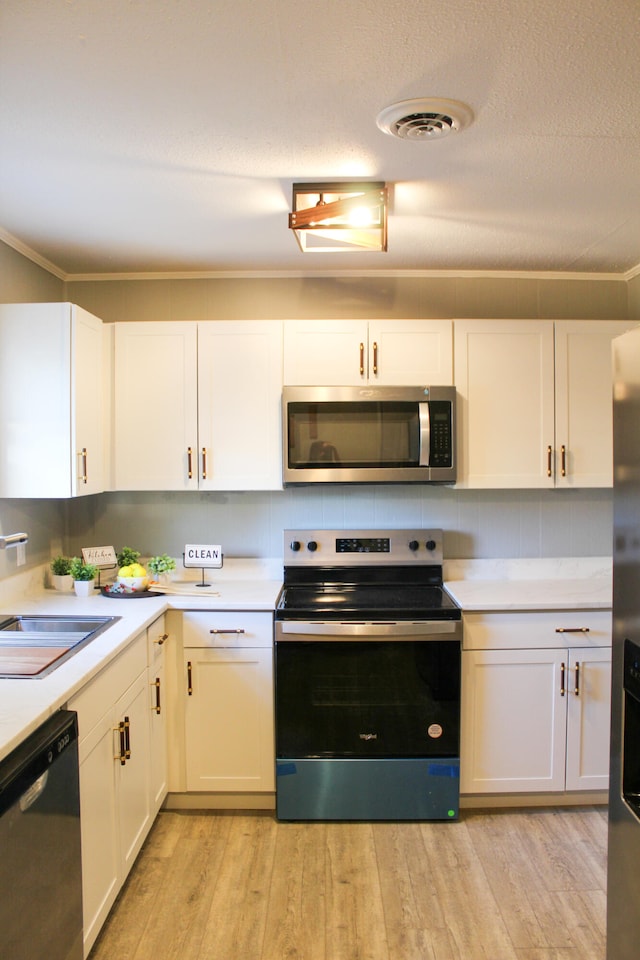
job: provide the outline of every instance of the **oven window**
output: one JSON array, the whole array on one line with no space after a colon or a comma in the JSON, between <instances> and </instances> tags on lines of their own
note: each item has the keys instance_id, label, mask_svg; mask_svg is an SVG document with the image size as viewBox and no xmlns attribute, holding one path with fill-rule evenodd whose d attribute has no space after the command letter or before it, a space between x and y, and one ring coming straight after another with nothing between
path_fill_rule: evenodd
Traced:
<instances>
[{"instance_id":1,"label":"oven window","mask_svg":"<svg viewBox=\"0 0 640 960\"><path fill-rule=\"evenodd\" d=\"M460 643L448 641L353 642L349 641L309 642L287 641L276 643L276 751L279 758L344 757L453 757L459 755L460 679Z\"/></svg>"},{"instance_id":2,"label":"oven window","mask_svg":"<svg viewBox=\"0 0 640 960\"><path fill-rule=\"evenodd\" d=\"M327 468L332 466L349 468L410 467L419 465L419 408L416 402L342 402L317 403L293 402L288 403L288 468Z\"/></svg>"}]
</instances>

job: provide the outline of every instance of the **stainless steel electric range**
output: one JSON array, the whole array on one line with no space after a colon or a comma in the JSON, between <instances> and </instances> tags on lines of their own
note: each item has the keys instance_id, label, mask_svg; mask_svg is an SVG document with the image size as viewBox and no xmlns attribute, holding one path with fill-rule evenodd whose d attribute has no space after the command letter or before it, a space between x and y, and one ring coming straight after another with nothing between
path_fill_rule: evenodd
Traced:
<instances>
[{"instance_id":1,"label":"stainless steel electric range","mask_svg":"<svg viewBox=\"0 0 640 960\"><path fill-rule=\"evenodd\" d=\"M459 812L460 673L462 626L460 609L443 587L442 530L285 530L284 586L276 611L275 654L276 744L276 811L278 820L454 820Z\"/></svg>"}]
</instances>

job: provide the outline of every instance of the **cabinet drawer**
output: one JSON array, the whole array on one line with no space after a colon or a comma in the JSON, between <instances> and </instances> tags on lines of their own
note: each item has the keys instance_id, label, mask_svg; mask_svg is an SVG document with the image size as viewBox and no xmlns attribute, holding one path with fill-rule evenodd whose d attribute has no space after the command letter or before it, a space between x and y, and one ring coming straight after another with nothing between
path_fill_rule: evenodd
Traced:
<instances>
[{"instance_id":1,"label":"cabinet drawer","mask_svg":"<svg viewBox=\"0 0 640 960\"><path fill-rule=\"evenodd\" d=\"M463 647L468 650L579 647L602 647L611 645L612 615L610 610L562 611L521 612L463 613Z\"/></svg>"},{"instance_id":2,"label":"cabinet drawer","mask_svg":"<svg viewBox=\"0 0 640 960\"><path fill-rule=\"evenodd\" d=\"M110 664L93 679L75 696L69 700L68 707L78 713L80 743L88 735L99 720L107 711L112 709L114 704L122 694L147 666L146 631L144 631Z\"/></svg>"},{"instance_id":3,"label":"cabinet drawer","mask_svg":"<svg viewBox=\"0 0 640 960\"><path fill-rule=\"evenodd\" d=\"M271 647L273 642L273 615L267 612L225 611L191 612L186 610L183 616L183 639L184 647L235 647L240 648Z\"/></svg>"}]
</instances>

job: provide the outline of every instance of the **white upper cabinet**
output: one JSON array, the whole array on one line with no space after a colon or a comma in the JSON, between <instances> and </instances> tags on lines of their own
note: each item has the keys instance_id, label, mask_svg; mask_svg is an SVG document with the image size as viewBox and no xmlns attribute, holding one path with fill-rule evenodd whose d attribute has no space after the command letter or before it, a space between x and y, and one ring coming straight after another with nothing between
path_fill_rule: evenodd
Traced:
<instances>
[{"instance_id":1,"label":"white upper cabinet","mask_svg":"<svg viewBox=\"0 0 640 960\"><path fill-rule=\"evenodd\" d=\"M625 321L580 321L573 320L555 322L555 370L556 402L555 479L557 487L612 487L612 471L613 454L612 443L612 363L611 340L636 325Z\"/></svg>"},{"instance_id":2,"label":"white upper cabinet","mask_svg":"<svg viewBox=\"0 0 640 960\"><path fill-rule=\"evenodd\" d=\"M452 320L413 320L323 321L284 321L284 382L288 385L353 385L377 383L381 385L451 385L453 381L452 340Z\"/></svg>"},{"instance_id":3,"label":"white upper cabinet","mask_svg":"<svg viewBox=\"0 0 640 960\"><path fill-rule=\"evenodd\" d=\"M105 368L108 363L105 328L100 320L79 307L68 303L0 304L0 496L8 498L65 498L102 492L106 486L105 439L106 423Z\"/></svg>"},{"instance_id":4,"label":"white upper cabinet","mask_svg":"<svg viewBox=\"0 0 640 960\"><path fill-rule=\"evenodd\" d=\"M114 417L114 487L118 490L185 490L198 488L197 457L197 323L177 322L156 323L134 322L116 324L115 338Z\"/></svg>"},{"instance_id":5,"label":"white upper cabinet","mask_svg":"<svg viewBox=\"0 0 640 960\"><path fill-rule=\"evenodd\" d=\"M121 490L188 490L279 489L281 485L281 443L282 325L280 321L194 322L116 324L115 375L114 487ZM135 408L141 406L145 416L135 416Z\"/></svg>"},{"instance_id":6,"label":"white upper cabinet","mask_svg":"<svg viewBox=\"0 0 640 960\"><path fill-rule=\"evenodd\" d=\"M634 325L623 321L455 320L455 379L459 396L458 423L459 486L492 488L521 487L604 487L612 485L612 393L611 340Z\"/></svg>"},{"instance_id":7,"label":"white upper cabinet","mask_svg":"<svg viewBox=\"0 0 640 960\"><path fill-rule=\"evenodd\" d=\"M462 320L454 323L455 361L455 381L458 394L458 486L494 488L505 487L553 487L554 403L554 338L552 321Z\"/></svg>"}]
</instances>

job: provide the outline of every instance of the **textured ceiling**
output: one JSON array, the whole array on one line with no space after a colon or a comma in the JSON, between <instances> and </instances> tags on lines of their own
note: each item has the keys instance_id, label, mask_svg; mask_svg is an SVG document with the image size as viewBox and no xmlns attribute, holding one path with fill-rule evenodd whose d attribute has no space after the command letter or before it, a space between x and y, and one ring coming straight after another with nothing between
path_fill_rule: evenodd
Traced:
<instances>
[{"instance_id":1,"label":"textured ceiling","mask_svg":"<svg viewBox=\"0 0 640 960\"><path fill-rule=\"evenodd\" d=\"M2 0L0 7L0 229L68 274L197 271L492 270L626 273L640 262L640 4L635 0L177 0ZM292 181L345 178L386 180L394 186L387 253L302 254L287 224ZM396 140L377 129L376 114L394 101L417 97L453 98L470 105L475 120L464 132L426 143Z\"/></svg>"}]
</instances>

